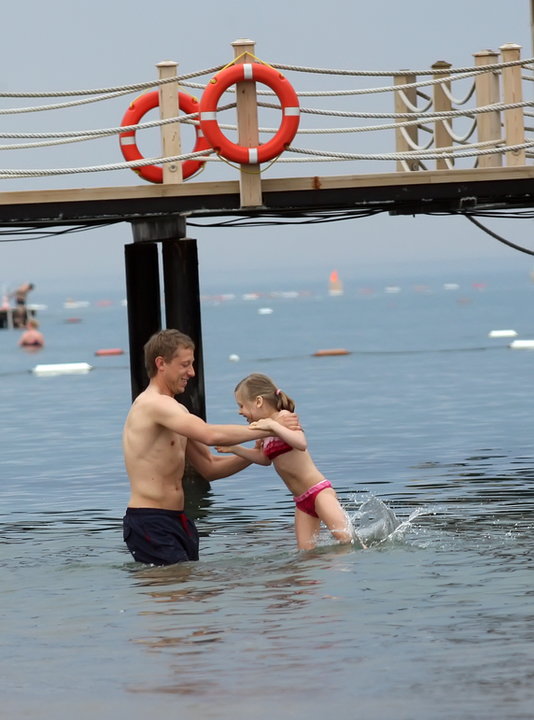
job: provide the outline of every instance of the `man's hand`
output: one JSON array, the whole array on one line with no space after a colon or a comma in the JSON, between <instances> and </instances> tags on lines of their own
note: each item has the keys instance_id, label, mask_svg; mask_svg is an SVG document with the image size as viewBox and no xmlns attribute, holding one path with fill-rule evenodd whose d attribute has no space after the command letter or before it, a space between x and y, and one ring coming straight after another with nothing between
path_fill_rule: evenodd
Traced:
<instances>
[{"instance_id":1,"label":"man's hand","mask_svg":"<svg viewBox=\"0 0 534 720\"><path fill-rule=\"evenodd\" d=\"M272 420L269 418L262 418L249 424L249 427L254 430L272 431L273 427Z\"/></svg>"},{"instance_id":2,"label":"man's hand","mask_svg":"<svg viewBox=\"0 0 534 720\"><path fill-rule=\"evenodd\" d=\"M278 415L276 419L280 424L289 429L295 431L302 431L298 415L290 412L286 410L282 410Z\"/></svg>"}]
</instances>

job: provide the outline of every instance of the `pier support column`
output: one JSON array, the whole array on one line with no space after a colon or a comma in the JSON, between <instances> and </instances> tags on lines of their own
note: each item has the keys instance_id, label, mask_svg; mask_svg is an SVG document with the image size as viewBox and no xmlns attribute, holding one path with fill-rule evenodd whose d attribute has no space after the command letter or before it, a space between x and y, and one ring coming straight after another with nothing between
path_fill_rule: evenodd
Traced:
<instances>
[{"instance_id":1,"label":"pier support column","mask_svg":"<svg viewBox=\"0 0 534 720\"><path fill-rule=\"evenodd\" d=\"M161 301L157 242L162 244L165 321L165 327L179 330L190 336L195 344L195 376L188 384L187 391L176 398L191 412L206 420L206 414L198 265L197 240L186 238L186 221L181 216L132 222L134 244L126 246L128 307L132 385L132 394L134 398L146 387L148 380L144 369L143 346L152 334L161 329Z\"/></svg>"},{"instance_id":2,"label":"pier support column","mask_svg":"<svg viewBox=\"0 0 534 720\"><path fill-rule=\"evenodd\" d=\"M166 240L162 246L166 327L180 330L190 336L195 344L195 378L189 381L186 391L180 396L180 400L191 412L205 420L206 413L203 359L197 246L196 240L182 237L175 240Z\"/></svg>"},{"instance_id":3,"label":"pier support column","mask_svg":"<svg viewBox=\"0 0 534 720\"><path fill-rule=\"evenodd\" d=\"M125 246L125 259L129 344L131 384L132 400L145 389L148 383L148 377L145 369L143 347L150 336L161 329L161 310L158 257L158 251L156 243L145 243L135 242Z\"/></svg>"}]
</instances>

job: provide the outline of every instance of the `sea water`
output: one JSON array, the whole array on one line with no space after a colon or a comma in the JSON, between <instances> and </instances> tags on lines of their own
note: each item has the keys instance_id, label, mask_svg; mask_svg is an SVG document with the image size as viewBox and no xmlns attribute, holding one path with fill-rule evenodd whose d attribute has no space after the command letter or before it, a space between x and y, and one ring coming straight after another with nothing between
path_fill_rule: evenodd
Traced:
<instances>
[{"instance_id":1,"label":"sea water","mask_svg":"<svg viewBox=\"0 0 534 720\"><path fill-rule=\"evenodd\" d=\"M0 573L2 716L43 720L162 716L223 720L318 717L327 713L346 718L417 720L533 718L533 493L532 386L534 352L510 350L508 338L487 338L492 329L514 328L522 339L534 338L534 285L526 278L495 276L474 287L469 277L447 291L444 277L423 288L407 281L397 290L347 288L342 297L329 297L322 287L295 296L204 300L202 310L208 421L239 422L232 393L236 382L251 371L266 372L294 399L316 464L332 482L348 514L369 548L336 546L324 531L314 552L295 551L292 499L271 468L253 467L188 496L187 506L201 534L201 561L163 568L135 565L122 542L121 520L129 493L119 443L130 401L129 356L94 357L97 348L128 348L126 310L117 291L103 304L91 295L89 307L66 311L60 291L37 300L49 306L39 314L47 348L31 355L17 347L18 331L0 331L2 459ZM89 362L94 368L85 375L36 376L30 371L37 363ZM315 350L343 347L350 355L313 358Z\"/></svg>"}]
</instances>

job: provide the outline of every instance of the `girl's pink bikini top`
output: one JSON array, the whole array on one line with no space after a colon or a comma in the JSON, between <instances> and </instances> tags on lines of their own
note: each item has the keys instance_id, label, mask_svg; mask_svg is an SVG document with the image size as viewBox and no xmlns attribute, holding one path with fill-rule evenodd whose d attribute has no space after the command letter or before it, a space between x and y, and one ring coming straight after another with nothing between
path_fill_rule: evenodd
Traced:
<instances>
[{"instance_id":1,"label":"girl's pink bikini top","mask_svg":"<svg viewBox=\"0 0 534 720\"><path fill-rule=\"evenodd\" d=\"M263 453L271 460L281 455L294 449L279 437L266 437L263 442Z\"/></svg>"}]
</instances>

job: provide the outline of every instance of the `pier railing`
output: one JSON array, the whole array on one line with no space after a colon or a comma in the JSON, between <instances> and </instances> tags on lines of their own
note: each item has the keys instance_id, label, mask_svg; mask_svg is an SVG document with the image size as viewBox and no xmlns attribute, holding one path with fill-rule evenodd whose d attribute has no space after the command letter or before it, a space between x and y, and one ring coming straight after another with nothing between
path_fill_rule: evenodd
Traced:
<instances>
[{"instance_id":1,"label":"pier railing","mask_svg":"<svg viewBox=\"0 0 534 720\"><path fill-rule=\"evenodd\" d=\"M534 156L533 102L527 85L533 78L534 59L521 59L519 45L505 44L498 51L486 50L474 53L472 63L458 68L445 61L437 61L426 70L341 70L269 63L287 77L298 95L300 106L300 129L288 148L273 162L251 166L229 164L209 147L194 154L187 135L198 122L198 114L183 115L178 110L177 89L200 97L219 66L179 76L176 62L159 63L159 76L154 80L88 90L0 92L0 115L17 118L17 132L0 131L0 150L7 151L11 162L0 162L0 191L20 189L19 180L37 179L31 190L44 186L37 178L47 178L46 186L73 186L72 175L85 175L82 185L95 184L89 176L114 171L114 181L96 182L102 186L138 184L143 181L129 171L152 165L163 167L163 183L182 183L180 164L192 158L204 160L202 181L236 179L236 172L251 194L245 205L257 203L261 177L320 175L328 165L329 174L359 174L469 168L492 168L527 165ZM260 145L279 129L280 105L277 96L262 84L257 84L246 102L255 104L248 114L233 86L222 96L217 115L221 130L231 138L259 138ZM143 118L133 128L140 146L149 147L140 160L124 162L117 137L124 129L119 123L130 101L156 87L160 92L160 118ZM235 41L233 63L245 52L257 63L253 41ZM24 106L6 107L9 98L23 98ZM53 102L34 104L40 98L61 98ZM53 128L53 117L61 129Z\"/></svg>"},{"instance_id":2,"label":"pier railing","mask_svg":"<svg viewBox=\"0 0 534 720\"><path fill-rule=\"evenodd\" d=\"M533 104L524 102L522 68L520 57L520 46L508 43L500 48L501 54L487 49L475 54L476 71L469 73L451 71L451 64L441 61L431 65L435 75L431 85L422 85L414 74L399 75L395 76L395 107L398 117L414 118L398 122L396 130L396 152L406 156L434 149L435 169L452 169L456 156L463 157L467 149L477 149L473 164L477 167L491 167L525 165L529 146L526 141L525 108ZM425 167L422 160L411 158L397 161L397 170L417 170ZM453 84L455 80L465 80L469 74L471 82L463 98L457 98L454 93ZM472 122L462 135L454 131L454 123L466 119ZM418 144L421 133L427 133L429 138L426 144ZM426 94L422 87L429 87Z\"/></svg>"}]
</instances>

